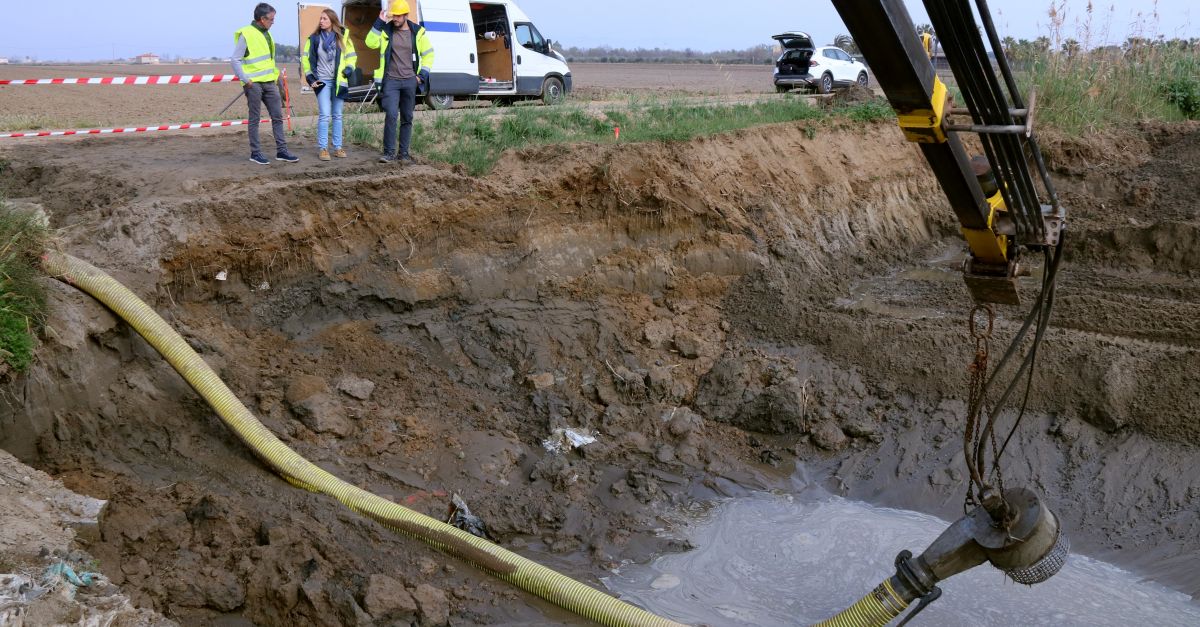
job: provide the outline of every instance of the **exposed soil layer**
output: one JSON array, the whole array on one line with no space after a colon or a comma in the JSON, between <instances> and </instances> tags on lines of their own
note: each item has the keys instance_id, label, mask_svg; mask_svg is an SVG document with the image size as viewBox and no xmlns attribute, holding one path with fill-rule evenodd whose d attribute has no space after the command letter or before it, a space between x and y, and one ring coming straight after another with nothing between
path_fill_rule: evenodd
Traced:
<instances>
[{"instance_id":1,"label":"exposed soil layer","mask_svg":"<svg viewBox=\"0 0 1200 627\"><path fill-rule=\"evenodd\" d=\"M618 562L682 548L655 534L661 513L685 501L784 485L797 462L825 471L834 490L870 501L955 516L963 503L961 435L966 387L968 297L957 270L963 250L945 200L918 151L891 124L856 126L785 124L677 144L547 147L511 154L484 180L432 165L383 169L359 156L334 170L315 163L246 170L240 136L107 139L33 145L4 153L6 194L43 205L62 234L62 249L107 269L167 317L268 427L310 460L347 480L436 517L446 517L450 494L460 494L502 544L589 582ZM217 619L268 624L517 623L575 621L569 615L271 475L147 345L88 297L51 281L54 314L33 373L7 387L14 401L0 413L0 446L85 494L108 500L98 538L86 547L136 602L189 625ZM1200 126L1147 129L1122 140L1047 139L1050 160L1072 217L1056 318L1047 337L1025 427L1008 457L1007 482L1029 484L1047 494L1079 550L1119 562L1197 597L1200 574L1183 560L1200 549L1200 421L1200 297L1197 205L1191 198L1200 153ZM565 454L552 454L541 443L562 427L592 432L599 441ZM1011 337L1022 312L1001 310L996 336Z\"/></svg>"}]
</instances>

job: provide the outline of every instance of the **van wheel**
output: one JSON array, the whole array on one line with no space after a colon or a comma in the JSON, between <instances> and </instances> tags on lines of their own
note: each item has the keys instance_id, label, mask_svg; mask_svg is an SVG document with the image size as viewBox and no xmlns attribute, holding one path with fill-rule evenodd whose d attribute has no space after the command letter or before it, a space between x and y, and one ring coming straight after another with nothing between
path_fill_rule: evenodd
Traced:
<instances>
[{"instance_id":1,"label":"van wheel","mask_svg":"<svg viewBox=\"0 0 1200 627\"><path fill-rule=\"evenodd\" d=\"M425 104L431 109L436 110L442 110L450 108L453 106L454 99L452 95L444 94L432 94L425 97Z\"/></svg>"},{"instance_id":2,"label":"van wheel","mask_svg":"<svg viewBox=\"0 0 1200 627\"><path fill-rule=\"evenodd\" d=\"M827 73L823 74L817 86L817 91L822 94L828 94L832 92L833 88L833 79L831 74Z\"/></svg>"},{"instance_id":3,"label":"van wheel","mask_svg":"<svg viewBox=\"0 0 1200 627\"><path fill-rule=\"evenodd\" d=\"M546 105L553 105L562 103L565 97L562 81L555 77L550 77L544 80L541 98Z\"/></svg>"}]
</instances>

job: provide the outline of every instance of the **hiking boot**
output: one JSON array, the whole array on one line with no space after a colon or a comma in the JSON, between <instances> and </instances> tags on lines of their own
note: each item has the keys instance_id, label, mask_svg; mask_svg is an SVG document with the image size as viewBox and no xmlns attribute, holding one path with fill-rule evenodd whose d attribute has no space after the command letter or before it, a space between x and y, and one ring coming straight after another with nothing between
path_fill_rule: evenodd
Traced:
<instances>
[{"instance_id":1,"label":"hiking boot","mask_svg":"<svg viewBox=\"0 0 1200 627\"><path fill-rule=\"evenodd\" d=\"M276 160L291 163L295 163L299 161L298 157L292 154L286 149L281 151L277 152Z\"/></svg>"},{"instance_id":2,"label":"hiking boot","mask_svg":"<svg viewBox=\"0 0 1200 627\"><path fill-rule=\"evenodd\" d=\"M333 157L338 158L346 158L347 154L345 150L341 148L337 148L333 153Z\"/></svg>"},{"instance_id":3,"label":"hiking boot","mask_svg":"<svg viewBox=\"0 0 1200 627\"><path fill-rule=\"evenodd\" d=\"M269 165L269 160L265 156L258 152L255 152L250 155L249 161L259 165Z\"/></svg>"},{"instance_id":4,"label":"hiking boot","mask_svg":"<svg viewBox=\"0 0 1200 627\"><path fill-rule=\"evenodd\" d=\"M378 158L379 163L391 163L395 161L395 156L390 154L384 153L386 154L381 155L379 159Z\"/></svg>"},{"instance_id":5,"label":"hiking boot","mask_svg":"<svg viewBox=\"0 0 1200 627\"><path fill-rule=\"evenodd\" d=\"M330 161L331 159L330 153L325 149L319 150L319 157L318 155L319 160L324 161Z\"/></svg>"}]
</instances>

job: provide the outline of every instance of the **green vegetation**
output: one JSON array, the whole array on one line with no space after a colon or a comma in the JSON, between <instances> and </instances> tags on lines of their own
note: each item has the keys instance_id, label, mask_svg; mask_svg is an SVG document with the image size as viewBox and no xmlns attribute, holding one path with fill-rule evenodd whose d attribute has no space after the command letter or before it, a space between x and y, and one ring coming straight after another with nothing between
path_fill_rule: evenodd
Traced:
<instances>
[{"instance_id":1,"label":"green vegetation","mask_svg":"<svg viewBox=\"0 0 1200 627\"><path fill-rule=\"evenodd\" d=\"M44 323L46 304L45 294L38 280L37 258L44 250L47 231L37 215L12 209L8 204L0 200L0 360L16 371L24 371L32 362L34 342L34 335ZM8 369L0 364L0 372Z\"/></svg>"},{"instance_id":2,"label":"green vegetation","mask_svg":"<svg viewBox=\"0 0 1200 627\"><path fill-rule=\"evenodd\" d=\"M1200 54L1190 51L1153 47L1132 55L1114 55L1109 51L1101 50L1072 55L1058 54L1040 58L1033 64L1026 80L1038 86L1039 116L1042 122L1068 132L1085 132L1145 121L1159 120L1174 121L1200 115L1200 81L1196 77L1200 67Z\"/></svg>"},{"instance_id":3,"label":"green vegetation","mask_svg":"<svg viewBox=\"0 0 1200 627\"><path fill-rule=\"evenodd\" d=\"M1144 121L1174 121L1200 118L1200 40L1130 38L1121 46L1106 46L1092 49L1074 38L1065 39L1055 48L1048 37L1041 37L1034 41L1006 39L1004 43L1006 53L1016 69L1024 91L1036 84L1038 92L1038 121L1071 133L1108 129Z\"/></svg>"},{"instance_id":4,"label":"green vegetation","mask_svg":"<svg viewBox=\"0 0 1200 627\"><path fill-rule=\"evenodd\" d=\"M895 116L895 112L887 101L879 98L875 98L867 101L845 106L840 112L847 117L855 121L862 122L873 122L881 120L891 119Z\"/></svg>"},{"instance_id":5,"label":"green vegetation","mask_svg":"<svg viewBox=\"0 0 1200 627\"><path fill-rule=\"evenodd\" d=\"M415 154L436 160L461 165L472 175L487 174L505 150L541 145L580 142L609 143L617 142L680 141L766 124L845 117L862 122L890 118L894 114L884 101L868 101L825 112L811 105L806 99L788 95L747 103L727 104L677 100L665 101L631 99L625 106L598 111L575 105L468 109L439 113L430 120L418 120L414 125L412 149ZM345 124L347 142L379 148L382 134L380 120L348 113Z\"/></svg>"},{"instance_id":6,"label":"green vegetation","mask_svg":"<svg viewBox=\"0 0 1200 627\"><path fill-rule=\"evenodd\" d=\"M1161 93L1167 100L1178 107L1182 113L1190 119L1200 119L1200 67L1190 72L1190 75L1186 74L1169 81L1161 87Z\"/></svg>"}]
</instances>

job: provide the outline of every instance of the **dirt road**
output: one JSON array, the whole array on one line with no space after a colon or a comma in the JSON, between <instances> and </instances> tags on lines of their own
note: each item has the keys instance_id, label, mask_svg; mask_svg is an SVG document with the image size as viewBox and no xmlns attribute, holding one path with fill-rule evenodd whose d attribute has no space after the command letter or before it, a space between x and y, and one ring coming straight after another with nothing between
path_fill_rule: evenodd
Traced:
<instances>
[{"instance_id":1,"label":"dirt road","mask_svg":"<svg viewBox=\"0 0 1200 627\"><path fill-rule=\"evenodd\" d=\"M433 516L445 517L450 492L462 495L502 544L590 582L621 561L679 548L658 533L660 513L680 503L784 485L797 462L822 471L833 489L868 501L952 516L962 508L963 478L957 471L967 361L966 294L956 270L962 245L945 200L917 150L890 124L850 126L809 122L758 128L684 143L532 148L512 155L483 180L427 164L386 171L362 156L330 167L313 161L249 171L240 162L241 135L98 139L0 148L7 195L45 206L65 250L108 269L159 309L283 441L336 475ZM137 603L189 624L229 619L278 624L408 621L476 623L573 622L569 615L270 475L131 329L68 286L51 283L54 312L35 371L7 389L15 402L0 411L0 446L85 494L110 501L96 539L84 546ZM1054 502L1077 550L1113 560L1197 596L1200 583L1191 558L1200 547L1200 521L1191 505L1200 493L1200 340L1194 164L1200 162L1200 126L1150 127L1120 138L1044 138L1065 203L1074 210L1059 307L1008 480L1036 486ZM556 455L542 443L561 427L588 431L598 443ZM1013 334L1016 316L1004 310L997 333Z\"/></svg>"}]
</instances>

